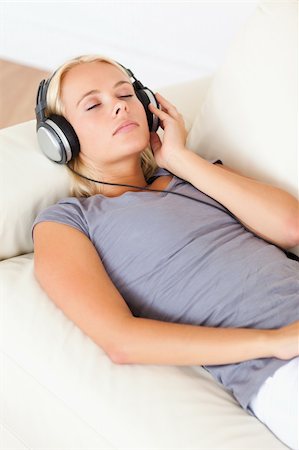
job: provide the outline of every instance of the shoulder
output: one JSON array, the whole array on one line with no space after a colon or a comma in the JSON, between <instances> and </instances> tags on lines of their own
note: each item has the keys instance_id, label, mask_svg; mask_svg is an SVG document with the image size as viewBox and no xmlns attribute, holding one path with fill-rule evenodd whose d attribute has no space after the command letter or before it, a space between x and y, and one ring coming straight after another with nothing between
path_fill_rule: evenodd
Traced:
<instances>
[{"instance_id":1,"label":"shoulder","mask_svg":"<svg viewBox=\"0 0 299 450\"><path fill-rule=\"evenodd\" d=\"M34 228L38 223L47 221L50 222L55 222L64 224L69 225L82 231L84 234L89 235L88 224L86 217L87 212L90 208L90 204L94 201L93 197L87 197L89 198L81 197L80 198L74 197L68 197L60 200L56 203L47 207L39 212L34 221L32 227L32 233Z\"/></svg>"},{"instance_id":2,"label":"shoulder","mask_svg":"<svg viewBox=\"0 0 299 450\"><path fill-rule=\"evenodd\" d=\"M161 176L169 175L173 175L166 169L158 167L155 172L147 181L148 184L150 184L157 178Z\"/></svg>"},{"instance_id":3,"label":"shoulder","mask_svg":"<svg viewBox=\"0 0 299 450\"><path fill-rule=\"evenodd\" d=\"M56 202L55 204L51 205L40 211L37 217L49 216L51 215L54 217L61 214L61 213L73 215L71 214L82 214L86 203L87 198L67 197Z\"/></svg>"}]
</instances>

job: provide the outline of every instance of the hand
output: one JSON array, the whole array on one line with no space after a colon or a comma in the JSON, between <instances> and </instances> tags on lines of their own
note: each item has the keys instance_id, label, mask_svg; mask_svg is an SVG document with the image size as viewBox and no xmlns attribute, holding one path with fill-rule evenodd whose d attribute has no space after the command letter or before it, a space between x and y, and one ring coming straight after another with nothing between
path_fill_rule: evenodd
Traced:
<instances>
[{"instance_id":1,"label":"hand","mask_svg":"<svg viewBox=\"0 0 299 450\"><path fill-rule=\"evenodd\" d=\"M293 323L276 330L272 330L274 335L273 346L274 344L273 351L275 357L284 360L291 359L299 355L299 320Z\"/></svg>"},{"instance_id":2,"label":"hand","mask_svg":"<svg viewBox=\"0 0 299 450\"><path fill-rule=\"evenodd\" d=\"M162 143L157 133L151 131L150 141L151 147L155 157L158 166L173 171L172 166L177 157L187 150L185 146L187 136L187 132L182 114L177 111L176 107L169 102L160 93L155 93L156 97L162 108L162 111L151 103L149 105L149 110L159 118L161 127L164 131Z\"/></svg>"}]
</instances>

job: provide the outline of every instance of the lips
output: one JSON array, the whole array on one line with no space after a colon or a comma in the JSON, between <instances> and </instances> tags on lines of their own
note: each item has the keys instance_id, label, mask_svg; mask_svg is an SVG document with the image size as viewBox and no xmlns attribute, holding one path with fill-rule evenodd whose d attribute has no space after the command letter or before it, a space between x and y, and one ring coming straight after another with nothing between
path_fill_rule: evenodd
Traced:
<instances>
[{"instance_id":1,"label":"lips","mask_svg":"<svg viewBox=\"0 0 299 450\"><path fill-rule=\"evenodd\" d=\"M117 129L113 132L113 136L114 135L123 128L127 127L131 125L135 125L138 126L138 123L133 121L128 120L123 122L116 128Z\"/></svg>"}]
</instances>

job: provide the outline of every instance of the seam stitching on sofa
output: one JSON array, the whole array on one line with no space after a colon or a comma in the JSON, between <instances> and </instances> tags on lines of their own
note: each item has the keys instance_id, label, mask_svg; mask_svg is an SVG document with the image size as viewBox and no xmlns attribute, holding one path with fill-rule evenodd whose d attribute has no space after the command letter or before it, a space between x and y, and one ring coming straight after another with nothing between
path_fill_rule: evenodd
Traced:
<instances>
[{"instance_id":1,"label":"seam stitching on sofa","mask_svg":"<svg viewBox=\"0 0 299 450\"><path fill-rule=\"evenodd\" d=\"M62 399L55 393L52 391L38 380L26 369L17 361L10 355L5 352L6 351L1 350L3 354L9 358L11 360L27 374L33 379L43 388L53 396L57 398L61 403L66 406L68 410L78 418L82 420L89 428L95 432L97 436L104 439L110 447L113 447L113 450L118 450L118 449L115 445L108 441L106 437L102 436L97 430L95 430L93 426L89 424L86 420L75 411Z\"/></svg>"},{"instance_id":2,"label":"seam stitching on sofa","mask_svg":"<svg viewBox=\"0 0 299 450\"><path fill-rule=\"evenodd\" d=\"M24 447L29 450L34 450L26 444L25 443L18 435L15 431L14 431L5 423L1 423L0 426L1 426L6 429L6 431L14 437L21 442Z\"/></svg>"}]
</instances>

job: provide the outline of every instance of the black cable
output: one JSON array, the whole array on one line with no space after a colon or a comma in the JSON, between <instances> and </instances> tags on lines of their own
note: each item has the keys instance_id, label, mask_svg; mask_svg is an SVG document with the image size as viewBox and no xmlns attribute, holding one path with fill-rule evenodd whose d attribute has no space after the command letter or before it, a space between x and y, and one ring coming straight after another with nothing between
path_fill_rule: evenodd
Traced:
<instances>
[{"instance_id":1,"label":"black cable","mask_svg":"<svg viewBox=\"0 0 299 450\"><path fill-rule=\"evenodd\" d=\"M97 183L109 185L114 186L120 186L133 188L155 192L170 193L172 194L181 196L213 207L223 212L223 209L217 206L218 205L211 204L202 200L197 199L193 197L191 197L185 194L180 193L167 190L152 189L148 187L141 187L133 185L123 184L114 183L101 181L90 178L77 172L69 166L68 167L72 172L81 177L89 181ZM218 203L223 207L228 214L236 220L238 220L226 207L219 202L216 203ZM207 194L203 194L210 198L214 201L217 201ZM198 189L201 192L200 190Z\"/></svg>"},{"instance_id":2,"label":"black cable","mask_svg":"<svg viewBox=\"0 0 299 450\"><path fill-rule=\"evenodd\" d=\"M181 196L215 208L219 210L228 214L242 226L243 226L245 230L253 234L257 237L264 240L266 242L271 245L275 245L279 249L285 253L288 258L299 262L299 257L295 254L283 248L278 245L271 242L260 236L256 235L253 231L248 229L235 215L222 204L207 194L204 193L197 188L196 189L208 197L215 202L216 202L223 207L221 208L214 204L209 203L184 194L167 190L152 189L148 187L141 187L133 185L114 183L101 181L90 178L77 172L72 168L68 164L67 167L74 173L80 177L89 181L101 184L104 184L112 186L119 186L124 187L135 188L141 190L151 191L156 192L168 193Z\"/></svg>"}]
</instances>

